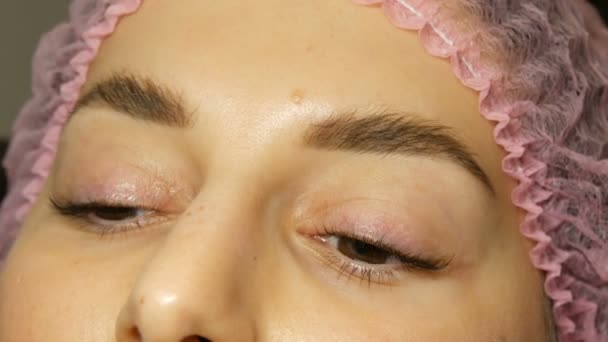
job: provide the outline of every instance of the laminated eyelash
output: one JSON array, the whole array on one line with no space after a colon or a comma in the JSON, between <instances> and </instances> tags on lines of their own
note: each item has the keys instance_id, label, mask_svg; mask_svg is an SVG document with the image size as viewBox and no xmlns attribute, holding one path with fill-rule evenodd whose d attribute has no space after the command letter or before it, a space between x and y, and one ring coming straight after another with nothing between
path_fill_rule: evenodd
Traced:
<instances>
[{"instance_id":1,"label":"laminated eyelash","mask_svg":"<svg viewBox=\"0 0 608 342\"><path fill-rule=\"evenodd\" d=\"M324 252L326 262L338 270L338 277L357 278L362 282L384 284L390 284L398 275L399 270L407 272L436 272L444 269L450 264L452 260L425 257L397 249L382 238L377 239L367 236L363 236L351 231L330 226L323 226L316 237L331 237L348 240L366 245L389 255L394 262L389 264L369 262L365 260L350 256L332 248L328 248ZM76 203L68 201L59 201L51 198L50 202L52 206L60 215L76 219L82 225L81 229L104 236L119 233L124 233L147 226L152 222L160 222L152 215L151 221L145 214L138 218L138 214L147 210L118 203L91 202L83 203Z\"/></svg>"},{"instance_id":2,"label":"laminated eyelash","mask_svg":"<svg viewBox=\"0 0 608 342\"><path fill-rule=\"evenodd\" d=\"M62 203L54 199L50 199L51 203L54 209L62 215L67 216L80 217L85 216L93 212L99 211L103 209L106 213L113 213L117 215L122 213L126 215L130 212L137 210L136 208L132 208L124 205L99 202L77 203L72 203L70 202Z\"/></svg>"},{"instance_id":3,"label":"laminated eyelash","mask_svg":"<svg viewBox=\"0 0 608 342\"><path fill-rule=\"evenodd\" d=\"M344 277L348 280L359 279L362 284L367 283L368 288L372 284L389 285L398 279L400 271L407 272L424 272L432 273L440 271L446 268L452 262L451 258L434 259L413 254L398 250L382 239L374 239L367 236L360 236L353 232L325 225L315 237L320 239L327 243L322 237L333 237L341 239L347 239L360 242L387 253L398 259L400 263L390 264L372 264L352 258L337 250L333 247L324 247L322 251L326 263L337 270L338 278Z\"/></svg>"},{"instance_id":4,"label":"laminated eyelash","mask_svg":"<svg viewBox=\"0 0 608 342\"><path fill-rule=\"evenodd\" d=\"M76 203L68 201L60 201L51 198L50 203L52 207L56 212L65 217L75 219L80 229L88 232L92 232L101 236L111 236L117 233L126 233L143 228L149 225L162 222L166 219L166 216L157 214L152 210L131 207L123 204L98 202ZM141 211L145 214L140 215Z\"/></svg>"},{"instance_id":5,"label":"laminated eyelash","mask_svg":"<svg viewBox=\"0 0 608 342\"><path fill-rule=\"evenodd\" d=\"M338 257L334 256L330 261L330 263L338 267L338 279L345 276L349 281L354 277L359 278L362 283L366 282L369 287L373 283L378 283L382 284L389 283L396 278L396 271L392 269L378 270L373 268L355 264L351 262L345 261ZM408 268L402 267L406 270Z\"/></svg>"},{"instance_id":6,"label":"laminated eyelash","mask_svg":"<svg viewBox=\"0 0 608 342\"><path fill-rule=\"evenodd\" d=\"M68 202L59 202L58 200L51 198L50 201L53 208L60 214L66 216L76 216L74 217L82 216L87 213L96 208L103 205L99 203L91 203L79 204Z\"/></svg>"},{"instance_id":7,"label":"laminated eyelash","mask_svg":"<svg viewBox=\"0 0 608 342\"><path fill-rule=\"evenodd\" d=\"M397 257L402 263L403 270L416 270L436 272L445 269L451 263L452 259L435 259L424 257L398 250L389 244L385 242L382 238L378 239L373 239L366 236L360 236L355 233L349 232L345 232L339 229L333 228L330 226L325 226L322 231L322 236L334 236L359 241L389 253Z\"/></svg>"}]
</instances>

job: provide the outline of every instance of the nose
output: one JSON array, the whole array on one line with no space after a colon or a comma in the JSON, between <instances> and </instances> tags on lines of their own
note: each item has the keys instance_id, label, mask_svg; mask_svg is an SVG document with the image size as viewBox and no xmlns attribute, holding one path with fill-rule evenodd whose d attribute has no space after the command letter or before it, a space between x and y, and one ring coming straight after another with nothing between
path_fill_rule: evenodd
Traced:
<instances>
[{"instance_id":1,"label":"nose","mask_svg":"<svg viewBox=\"0 0 608 342\"><path fill-rule=\"evenodd\" d=\"M249 299L254 297L250 276L252 267L245 260L251 262L254 258L246 255L254 250L255 241L251 240L250 230L245 225L242 213L230 215L229 211L234 209L211 208L201 209L200 203L195 211L191 211L172 227L158 248L148 259L126 303L122 309L116 325L116 337L118 342L136 342L255 341L255 324Z\"/></svg>"}]
</instances>

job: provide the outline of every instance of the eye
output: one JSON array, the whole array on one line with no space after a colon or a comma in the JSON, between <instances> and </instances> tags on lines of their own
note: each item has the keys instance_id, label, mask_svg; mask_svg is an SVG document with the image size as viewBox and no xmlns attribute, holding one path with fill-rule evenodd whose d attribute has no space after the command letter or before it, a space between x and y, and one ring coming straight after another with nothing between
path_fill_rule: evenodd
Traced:
<instances>
[{"instance_id":1,"label":"eye","mask_svg":"<svg viewBox=\"0 0 608 342\"><path fill-rule=\"evenodd\" d=\"M140 217L146 214L146 212L144 209L128 207L121 207L102 206L90 208L88 215L91 219L97 219L107 221L122 221Z\"/></svg>"},{"instance_id":2,"label":"eye","mask_svg":"<svg viewBox=\"0 0 608 342\"><path fill-rule=\"evenodd\" d=\"M399 263L399 256L395 255L390 252L366 242L346 237L331 236L328 240L331 244L336 246L337 250L345 256L351 259L363 262L369 264L374 264Z\"/></svg>"},{"instance_id":3,"label":"eye","mask_svg":"<svg viewBox=\"0 0 608 342\"><path fill-rule=\"evenodd\" d=\"M330 227L320 228L320 232L313 236L316 241L321 242L322 254L328 264L337 270L339 276L345 275L349 278L357 278L369 284L374 283L385 285L392 283L404 273L436 273L447 267L451 262L451 258L424 256L396 248L390 241L385 241L382 237L377 238L367 235L359 235L355 229L341 227L334 228Z\"/></svg>"},{"instance_id":4,"label":"eye","mask_svg":"<svg viewBox=\"0 0 608 342\"><path fill-rule=\"evenodd\" d=\"M70 203L72 202L60 203L51 199L52 206L60 215L75 219L79 222L84 223L82 227L87 230L93 231L102 234L118 232L122 232L136 228L141 228L162 221L165 217L155 210L118 204L108 204L99 202L79 203Z\"/></svg>"},{"instance_id":5,"label":"eye","mask_svg":"<svg viewBox=\"0 0 608 342\"><path fill-rule=\"evenodd\" d=\"M442 259L427 258L415 255L406 251L400 251L381 239L375 240L369 237L358 236L354 233L350 233L332 232L326 229L324 234L318 237L330 248L334 249L342 256L359 263L377 266L387 265L392 266L401 266L407 269L413 269L431 271L438 271L446 267L450 262Z\"/></svg>"}]
</instances>

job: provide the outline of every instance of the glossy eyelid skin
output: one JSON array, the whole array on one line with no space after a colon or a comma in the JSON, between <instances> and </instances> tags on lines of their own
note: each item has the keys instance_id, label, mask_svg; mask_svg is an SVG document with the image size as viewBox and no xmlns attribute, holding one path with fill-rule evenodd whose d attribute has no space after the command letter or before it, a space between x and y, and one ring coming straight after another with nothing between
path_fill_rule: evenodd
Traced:
<instances>
[{"instance_id":1,"label":"glossy eyelid skin","mask_svg":"<svg viewBox=\"0 0 608 342\"><path fill-rule=\"evenodd\" d=\"M300 234L308 236L319 236L325 233L329 227L331 232L339 232L347 236L358 236L368 241L381 241L394 249L408 255L415 255L428 256L434 259L441 257L449 257L453 254L446 250L446 246L440 245L424 232L429 223L413 218L407 212L407 208L400 208L396 205L383 200L355 199L317 208L310 206L299 208L293 218L293 223Z\"/></svg>"},{"instance_id":2,"label":"glossy eyelid skin","mask_svg":"<svg viewBox=\"0 0 608 342\"><path fill-rule=\"evenodd\" d=\"M444 251L438 252L439 248L429 248L424 239L416 239L408 228L405 218L400 219L397 215L388 213L387 207L391 206L385 202L385 209L378 208L383 201L374 201L366 199L346 201L338 204L326 206L321 209L305 208L298 210L299 219L295 225L297 233L306 241L304 245L311 248L312 253L336 275L338 279L359 279L360 283L369 286L373 284L385 286L392 286L400 283L409 272L435 273L444 271L451 264L453 257ZM344 238L359 241L384 251L390 256L391 262L380 264L369 264L364 261L353 259L341 252L329 242L331 238Z\"/></svg>"},{"instance_id":3,"label":"glossy eyelid skin","mask_svg":"<svg viewBox=\"0 0 608 342\"><path fill-rule=\"evenodd\" d=\"M188 177L178 176L179 169L170 169L163 163L150 163L145 160L128 160L119 153L107 153L114 158L94 159L88 162L96 165L87 172L75 172L81 169L73 165L83 162L80 153L64 159L59 163L50 183L49 204L54 213L59 214L69 227L101 236L107 236L117 233L129 233L142 229L162 227L185 210L196 194ZM95 210L109 207L141 209L146 213L140 217L111 222L96 219Z\"/></svg>"},{"instance_id":4,"label":"glossy eyelid skin","mask_svg":"<svg viewBox=\"0 0 608 342\"><path fill-rule=\"evenodd\" d=\"M96 204L101 204L109 206L137 208L147 209L169 214L175 214L184 209L185 203L193 197L182 184L178 184L160 173L147 170L130 165L122 165L118 165L111 168L100 167L95 174L81 173L74 177L64 174L59 170L51 188L50 194L51 198L60 204L70 203L79 205Z\"/></svg>"}]
</instances>

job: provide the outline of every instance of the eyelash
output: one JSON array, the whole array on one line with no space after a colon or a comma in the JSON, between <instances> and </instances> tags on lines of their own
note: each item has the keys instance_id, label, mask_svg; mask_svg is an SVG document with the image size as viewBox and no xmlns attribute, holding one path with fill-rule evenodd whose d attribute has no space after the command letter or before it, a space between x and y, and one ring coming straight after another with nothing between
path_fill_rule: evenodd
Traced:
<instances>
[{"instance_id":1,"label":"eyelash","mask_svg":"<svg viewBox=\"0 0 608 342\"><path fill-rule=\"evenodd\" d=\"M114 203L99 201L95 201L80 203L65 201L60 201L50 198L51 205L60 215L76 219L85 224L80 227L84 230L91 231L103 236L118 234L125 234L135 230L142 229L149 225L162 222L167 218L163 215L159 215L158 211L152 208L146 208L134 207L118 203ZM142 211L145 213L140 217L124 220L128 222L112 223L107 223L95 222L90 216L103 211L114 211L119 212L120 210L129 211L129 210L138 211ZM98 221L104 221L104 219L98 219Z\"/></svg>"},{"instance_id":2,"label":"eyelash","mask_svg":"<svg viewBox=\"0 0 608 342\"><path fill-rule=\"evenodd\" d=\"M430 258L399 250L383 240L383 238L376 239L361 235L354 232L330 226L323 226L319 232L312 237L318 241L320 240L322 244L327 245L323 238L329 237L333 237L357 241L378 249L396 257L401 262L398 264L393 264L389 266L382 264L375 265L362 261L358 261L347 256L336 250L332 247L324 246L322 253L328 264L338 270L338 278L346 276L349 281L352 277L358 278L361 283L367 283L368 287L372 284L390 285L396 281L399 276L398 272L420 272L435 273L445 269L451 264L452 259Z\"/></svg>"},{"instance_id":3,"label":"eyelash","mask_svg":"<svg viewBox=\"0 0 608 342\"><path fill-rule=\"evenodd\" d=\"M322 253L327 264L338 271L338 278L346 276L349 281L354 277L358 278L361 283L367 283L368 287L373 283L385 285L394 283L398 278L398 272L421 272L434 273L443 270L451 263L451 259L429 258L399 250L381 238L375 239L368 236L359 235L355 232L331 226L325 225L315 234L311 237L324 246ZM132 231L142 229L151 224L162 222L166 217L159 216L157 211L153 209L133 207L118 203L96 202L77 203L73 202L62 202L51 199L51 205L60 215L77 219L86 223L81 229L88 231L92 231L102 236L128 233ZM400 262L397 264L373 264L353 259L342 253L338 249L328 246L327 237L339 239L346 239L356 242L360 242L396 258ZM90 215L98 214L104 210L108 212L117 211L141 210L146 213L141 217L130 219L126 222L116 223L105 223L94 222Z\"/></svg>"}]
</instances>

